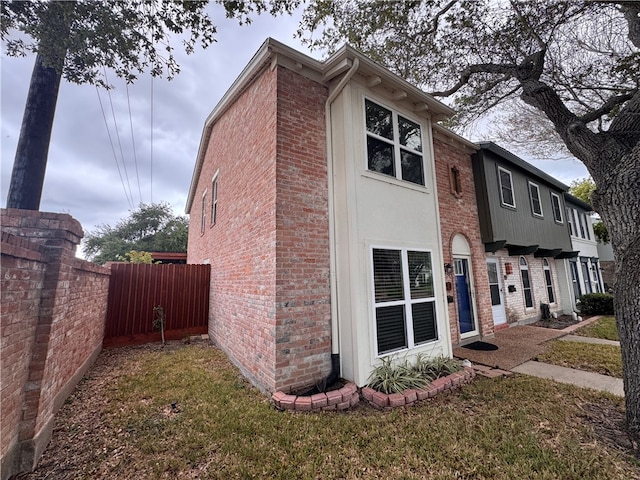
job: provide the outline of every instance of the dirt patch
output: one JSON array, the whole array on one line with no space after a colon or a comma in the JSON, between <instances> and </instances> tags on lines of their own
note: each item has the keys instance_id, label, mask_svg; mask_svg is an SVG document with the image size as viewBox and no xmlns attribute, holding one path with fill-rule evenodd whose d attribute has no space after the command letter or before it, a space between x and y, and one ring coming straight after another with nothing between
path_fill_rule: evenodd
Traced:
<instances>
[{"instance_id":1,"label":"dirt patch","mask_svg":"<svg viewBox=\"0 0 640 480\"><path fill-rule=\"evenodd\" d=\"M561 330L570 326L580 323L578 320L574 320L571 315L562 315L557 318L553 318L545 320L541 320L530 325L534 326L546 328L557 329Z\"/></svg>"},{"instance_id":2,"label":"dirt patch","mask_svg":"<svg viewBox=\"0 0 640 480\"><path fill-rule=\"evenodd\" d=\"M586 421L593 429L598 439L607 445L629 456L633 456L633 444L627 433L626 426L626 419L624 411L617 406L604 400L600 403L586 403L580 406L584 413L583 417Z\"/></svg>"}]
</instances>

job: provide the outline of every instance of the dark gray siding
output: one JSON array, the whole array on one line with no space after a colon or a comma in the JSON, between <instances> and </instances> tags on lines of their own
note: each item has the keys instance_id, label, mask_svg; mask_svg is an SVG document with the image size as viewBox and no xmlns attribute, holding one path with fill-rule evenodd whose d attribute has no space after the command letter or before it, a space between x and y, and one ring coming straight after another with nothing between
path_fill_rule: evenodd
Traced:
<instances>
[{"instance_id":1,"label":"dark gray siding","mask_svg":"<svg viewBox=\"0 0 640 480\"><path fill-rule=\"evenodd\" d=\"M562 190L490 151L481 150L474 156L474 173L477 185L479 214L483 242L487 243L506 240L508 245L517 245L524 246L537 245L543 249L561 249L565 251L571 251L571 242L566 223L564 199ZM511 172L516 208L505 207L501 203L498 175L498 165ZM538 185L543 214L542 218L533 215L529 195L528 180ZM558 223L554 220L551 196L551 192L558 194L563 223Z\"/></svg>"}]
</instances>

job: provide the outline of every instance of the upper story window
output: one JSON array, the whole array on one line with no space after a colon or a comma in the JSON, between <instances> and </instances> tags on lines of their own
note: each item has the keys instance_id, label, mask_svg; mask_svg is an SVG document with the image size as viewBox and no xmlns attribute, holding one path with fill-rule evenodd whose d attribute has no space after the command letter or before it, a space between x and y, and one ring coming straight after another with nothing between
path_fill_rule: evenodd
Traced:
<instances>
[{"instance_id":1,"label":"upper story window","mask_svg":"<svg viewBox=\"0 0 640 480\"><path fill-rule=\"evenodd\" d=\"M212 180L212 188L211 211L211 226L215 225L217 217L217 204L218 182L218 176L217 171Z\"/></svg>"},{"instance_id":2,"label":"upper story window","mask_svg":"<svg viewBox=\"0 0 640 480\"><path fill-rule=\"evenodd\" d=\"M516 206L513 188L512 175L510 171L503 168L499 166L498 170L500 193L501 201L502 205L510 207L515 208Z\"/></svg>"},{"instance_id":3,"label":"upper story window","mask_svg":"<svg viewBox=\"0 0 640 480\"><path fill-rule=\"evenodd\" d=\"M206 218L207 194L206 189L202 196L201 215L201 234L204 234L206 225Z\"/></svg>"},{"instance_id":4,"label":"upper story window","mask_svg":"<svg viewBox=\"0 0 640 480\"><path fill-rule=\"evenodd\" d=\"M585 224L583 220L583 214L582 214L579 212L577 212L578 221L580 232L580 237L582 238L586 238L585 229Z\"/></svg>"},{"instance_id":5,"label":"upper story window","mask_svg":"<svg viewBox=\"0 0 640 480\"><path fill-rule=\"evenodd\" d=\"M562 212L560 198L558 194L552 192L551 195L551 200L554 219L557 223L563 223Z\"/></svg>"},{"instance_id":6,"label":"upper story window","mask_svg":"<svg viewBox=\"0 0 640 480\"><path fill-rule=\"evenodd\" d=\"M419 185L425 186L422 131L420 125L388 109L369 100L365 100L365 113L367 137L367 149L368 169L377 172Z\"/></svg>"},{"instance_id":7,"label":"upper story window","mask_svg":"<svg viewBox=\"0 0 640 480\"><path fill-rule=\"evenodd\" d=\"M538 185L532 182L528 182L531 207L533 215L537 216L542 217L543 215L542 207L540 197L540 193Z\"/></svg>"},{"instance_id":8,"label":"upper story window","mask_svg":"<svg viewBox=\"0 0 640 480\"><path fill-rule=\"evenodd\" d=\"M586 234L586 238L589 240L591 240L590 234L589 223L587 217L587 216L584 212L580 214L582 215L584 222L584 229Z\"/></svg>"},{"instance_id":9,"label":"upper story window","mask_svg":"<svg viewBox=\"0 0 640 480\"><path fill-rule=\"evenodd\" d=\"M571 236L576 236L576 230L574 224L573 214L573 210L569 208L566 208L566 215L569 232Z\"/></svg>"}]
</instances>

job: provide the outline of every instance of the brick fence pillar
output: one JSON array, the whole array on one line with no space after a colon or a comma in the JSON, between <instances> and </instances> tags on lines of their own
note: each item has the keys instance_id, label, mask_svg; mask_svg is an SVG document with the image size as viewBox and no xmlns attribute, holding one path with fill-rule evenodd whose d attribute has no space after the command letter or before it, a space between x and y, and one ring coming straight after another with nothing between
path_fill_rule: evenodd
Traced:
<instances>
[{"instance_id":1,"label":"brick fence pillar","mask_svg":"<svg viewBox=\"0 0 640 480\"><path fill-rule=\"evenodd\" d=\"M43 406L41 400L47 386L43 384L48 357L51 353L49 345L53 323L58 319L64 317L64 311L69 297L68 293L71 268L77 246L83 236L82 228L79 222L69 215L16 209L1 209L0 214L3 233L7 233L24 238L38 245L38 249L44 256L46 264L38 311L32 354L28 367L28 376L24 391L24 398L19 427L19 451L13 467L17 472L32 471L48 442L52 432L54 410L49 406Z\"/></svg>"}]
</instances>

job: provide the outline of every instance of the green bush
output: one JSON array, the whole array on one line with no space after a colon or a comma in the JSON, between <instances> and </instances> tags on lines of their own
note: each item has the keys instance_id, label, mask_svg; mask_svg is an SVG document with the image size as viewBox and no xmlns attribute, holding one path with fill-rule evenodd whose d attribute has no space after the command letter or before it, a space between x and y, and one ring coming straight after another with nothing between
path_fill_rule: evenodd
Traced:
<instances>
[{"instance_id":1,"label":"green bush","mask_svg":"<svg viewBox=\"0 0 640 480\"><path fill-rule=\"evenodd\" d=\"M461 362L455 359L441 356L430 358L421 353L416 359L416 363L411 365L405 360L394 365L392 356L386 357L382 359L382 363L373 370L368 380L368 386L378 391L385 393L400 393L407 389L414 388L424 388L437 378L462 370L462 366Z\"/></svg>"},{"instance_id":2,"label":"green bush","mask_svg":"<svg viewBox=\"0 0 640 480\"><path fill-rule=\"evenodd\" d=\"M591 315L614 315L613 297L611 294L605 293L590 293L592 294L581 295L577 304L578 308L582 314Z\"/></svg>"}]
</instances>

